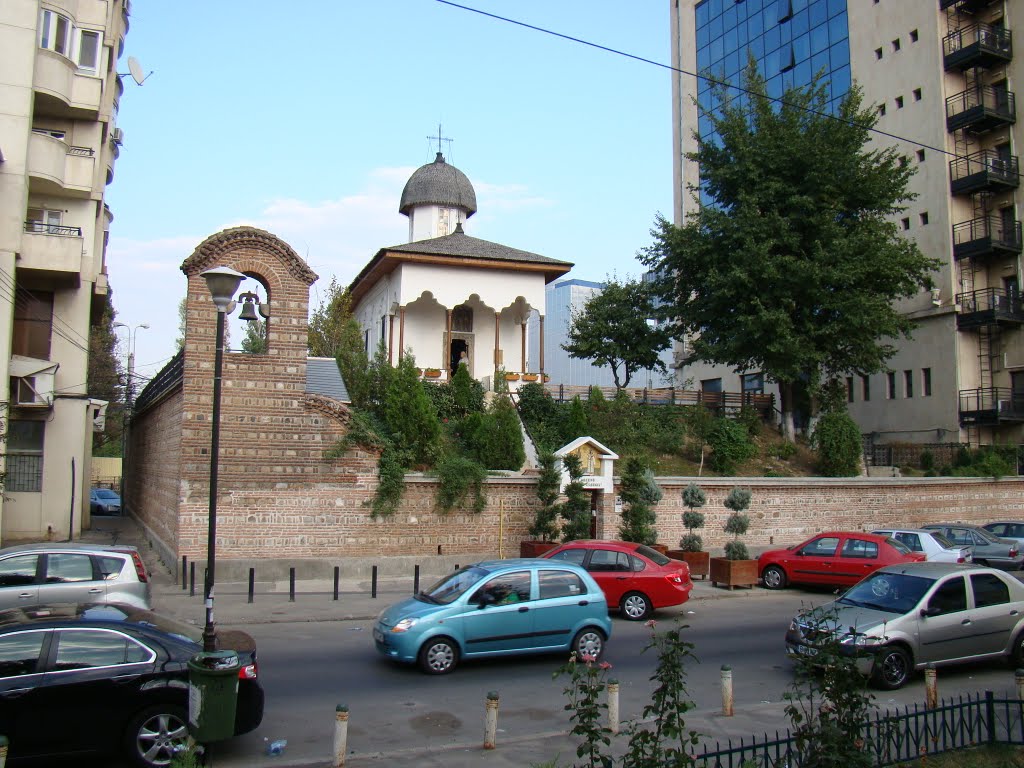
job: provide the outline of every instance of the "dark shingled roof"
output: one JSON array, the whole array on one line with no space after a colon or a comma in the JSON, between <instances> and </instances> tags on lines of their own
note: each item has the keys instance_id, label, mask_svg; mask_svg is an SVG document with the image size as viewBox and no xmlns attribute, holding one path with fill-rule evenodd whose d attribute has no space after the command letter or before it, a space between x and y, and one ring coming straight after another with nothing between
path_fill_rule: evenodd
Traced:
<instances>
[{"instance_id":1,"label":"dark shingled roof","mask_svg":"<svg viewBox=\"0 0 1024 768\"><path fill-rule=\"evenodd\" d=\"M434 161L421 167L414 172L405 185L401 197L399 211L407 216L414 206L426 204L453 206L464 209L468 217L477 211L475 190L465 174L453 166L446 163L442 153L438 152Z\"/></svg>"},{"instance_id":2,"label":"dark shingled roof","mask_svg":"<svg viewBox=\"0 0 1024 768\"><path fill-rule=\"evenodd\" d=\"M306 393L324 395L345 403L351 403L346 386L343 380L336 360L332 358L325 358L309 357L307 362L306 385L305 389Z\"/></svg>"},{"instance_id":3,"label":"dark shingled roof","mask_svg":"<svg viewBox=\"0 0 1024 768\"><path fill-rule=\"evenodd\" d=\"M572 263L513 248L497 243L468 236L464 232L459 224L454 233L445 236L398 245L382 249L382 251L435 255L544 264L572 267Z\"/></svg>"}]
</instances>

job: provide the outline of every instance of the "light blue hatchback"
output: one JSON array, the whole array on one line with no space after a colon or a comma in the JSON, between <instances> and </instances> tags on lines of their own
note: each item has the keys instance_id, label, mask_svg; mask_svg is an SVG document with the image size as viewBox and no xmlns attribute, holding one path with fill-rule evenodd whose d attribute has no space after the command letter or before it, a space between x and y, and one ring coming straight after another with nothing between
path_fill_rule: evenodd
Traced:
<instances>
[{"instance_id":1,"label":"light blue hatchback","mask_svg":"<svg viewBox=\"0 0 1024 768\"><path fill-rule=\"evenodd\" d=\"M384 609L379 615L373 632L376 649L385 656L403 662L416 662L429 674L451 673L461 659L574 650L579 657L600 658L612 630L605 595L585 569L567 562L538 559L507 559L466 566L412 597Z\"/></svg>"}]
</instances>

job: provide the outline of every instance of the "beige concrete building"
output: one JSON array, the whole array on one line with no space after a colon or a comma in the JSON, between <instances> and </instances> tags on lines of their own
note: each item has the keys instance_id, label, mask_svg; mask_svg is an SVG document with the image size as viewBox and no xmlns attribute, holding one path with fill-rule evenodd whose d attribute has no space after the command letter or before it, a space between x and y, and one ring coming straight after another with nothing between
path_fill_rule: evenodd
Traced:
<instances>
[{"instance_id":1,"label":"beige concrete building","mask_svg":"<svg viewBox=\"0 0 1024 768\"><path fill-rule=\"evenodd\" d=\"M995 0L670 0L674 66L679 69L673 80L675 219L679 224L693 203L686 186L698 182L699 170L683 158L695 148L694 132L706 137L710 129L692 101L709 99L708 85L687 73L708 70L734 80L752 52L767 80L770 95L779 96L787 85L808 83L814 72L825 71L833 104L856 82L863 88L866 102L879 107L878 129L903 140L877 135L878 146L896 145L919 169L910 184L917 197L898 218L899 227L942 265L934 277L937 288L904 302L899 308L920 323L911 341L902 341L886 372L847 380L849 408L864 434L876 442L1024 444L1024 312L1020 299L1021 229L1019 152L1024 132L1016 116L1014 86L1024 80L1022 57L1013 53L1013 33L1024 28L1019 2ZM772 390L759 371L725 371L721 367L691 366L680 372L697 386L730 390Z\"/></svg>"},{"instance_id":2,"label":"beige concrete building","mask_svg":"<svg viewBox=\"0 0 1024 768\"><path fill-rule=\"evenodd\" d=\"M59 540L79 531L87 515L92 431L102 427L105 403L90 397L86 387L89 329L107 291L105 246L112 215L104 202L104 189L112 180L122 138L115 118L123 86L116 67L128 28L129 0L3 0L0 4L0 296L0 400L5 406L4 488L0 504L0 537L4 542L50 534Z\"/></svg>"}]
</instances>

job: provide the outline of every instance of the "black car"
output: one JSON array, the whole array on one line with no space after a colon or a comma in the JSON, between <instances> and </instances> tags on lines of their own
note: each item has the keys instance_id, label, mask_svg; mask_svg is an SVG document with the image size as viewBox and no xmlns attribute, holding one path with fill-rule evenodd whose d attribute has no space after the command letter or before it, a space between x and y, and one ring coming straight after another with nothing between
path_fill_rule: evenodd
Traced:
<instances>
[{"instance_id":1,"label":"black car","mask_svg":"<svg viewBox=\"0 0 1024 768\"><path fill-rule=\"evenodd\" d=\"M119 604L63 604L0 611L0 732L10 739L9 760L91 753L121 753L143 768L169 766L176 750L186 747L188 736L189 675L187 661L202 650L199 629L150 612ZM244 734L258 727L262 719L264 694L258 679L256 647L252 638L242 631L218 631L219 648L237 651L240 663L234 735Z\"/></svg>"}]
</instances>

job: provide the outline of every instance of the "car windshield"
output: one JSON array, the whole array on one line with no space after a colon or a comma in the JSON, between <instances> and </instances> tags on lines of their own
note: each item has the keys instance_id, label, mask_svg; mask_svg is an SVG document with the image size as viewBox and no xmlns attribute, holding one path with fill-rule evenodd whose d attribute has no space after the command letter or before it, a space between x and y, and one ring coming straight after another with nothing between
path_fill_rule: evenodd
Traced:
<instances>
[{"instance_id":1,"label":"car windshield","mask_svg":"<svg viewBox=\"0 0 1024 768\"><path fill-rule=\"evenodd\" d=\"M876 571L853 587L835 602L842 605L850 605L901 614L907 613L915 607L934 582L932 578L880 571Z\"/></svg>"},{"instance_id":2,"label":"car windshield","mask_svg":"<svg viewBox=\"0 0 1024 768\"><path fill-rule=\"evenodd\" d=\"M998 543L999 539L997 535L986 529L980 527L976 529L970 529L976 531L978 535L985 539L990 543Z\"/></svg>"},{"instance_id":3,"label":"car windshield","mask_svg":"<svg viewBox=\"0 0 1024 768\"><path fill-rule=\"evenodd\" d=\"M639 545L636 550L636 553L645 557L660 566L666 565L670 562L670 558L651 548L644 545Z\"/></svg>"},{"instance_id":4,"label":"car windshield","mask_svg":"<svg viewBox=\"0 0 1024 768\"><path fill-rule=\"evenodd\" d=\"M446 576L429 588L418 593L415 598L427 602L441 604L450 604L479 582L484 577L489 575L489 571L475 566L468 566L450 575Z\"/></svg>"}]
</instances>

